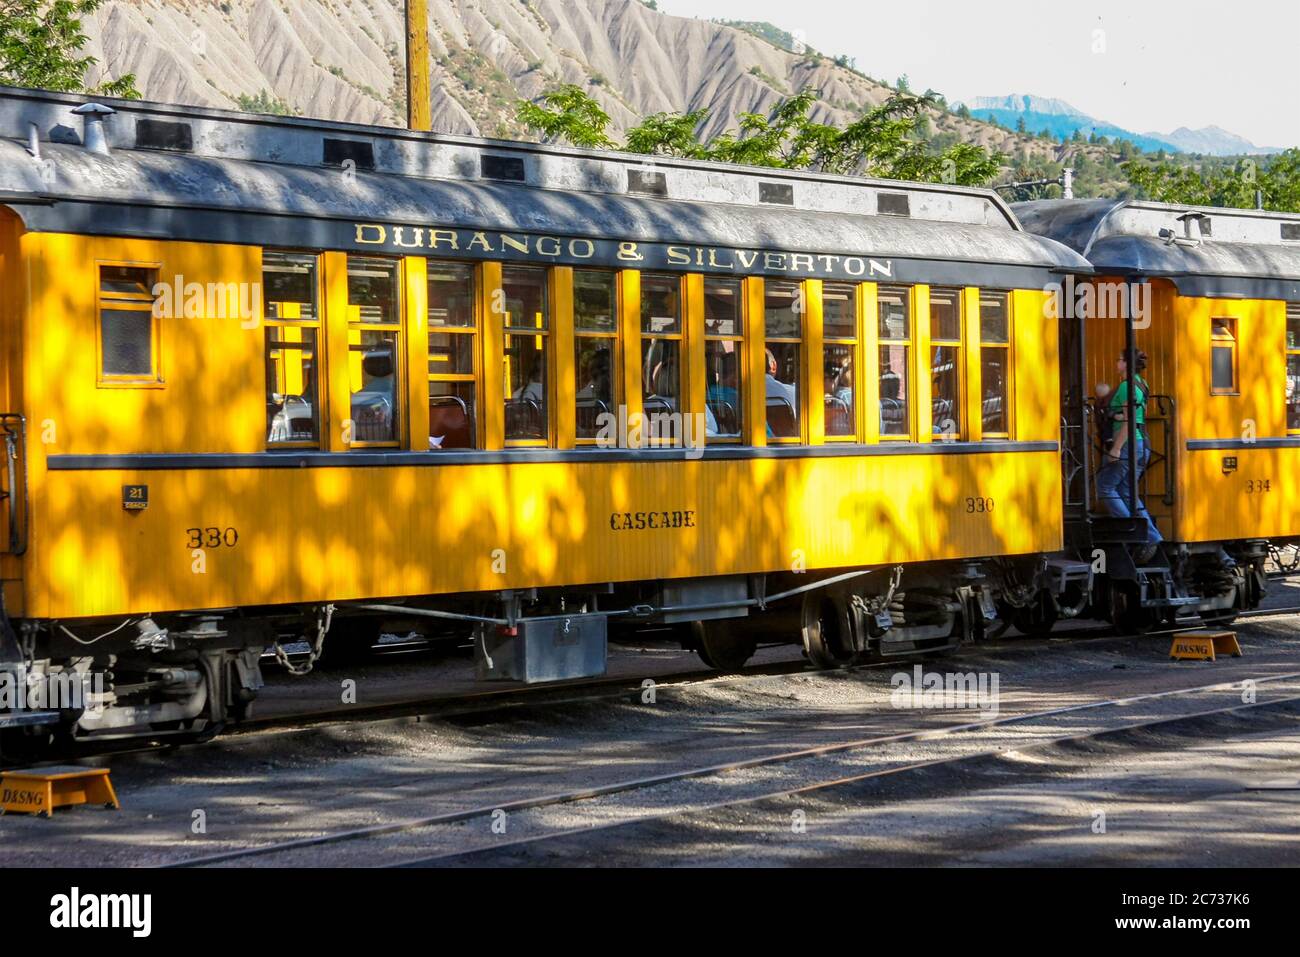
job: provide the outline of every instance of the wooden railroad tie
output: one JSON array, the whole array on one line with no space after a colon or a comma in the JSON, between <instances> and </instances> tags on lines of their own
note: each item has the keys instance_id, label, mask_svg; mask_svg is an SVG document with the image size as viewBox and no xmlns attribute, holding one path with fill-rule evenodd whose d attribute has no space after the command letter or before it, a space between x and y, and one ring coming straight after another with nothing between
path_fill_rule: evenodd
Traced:
<instances>
[{"instance_id":1,"label":"wooden railroad tie","mask_svg":"<svg viewBox=\"0 0 1300 957\"><path fill-rule=\"evenodd\" d=\"M0 772L0 814L11 812L32 813L42 817L50 817L56 808L87 804L100 804L107 808L120 809L120 804L111 783L109 769L74 766L53 766Z\"/></svg>"},{"instance_id":2,"label":"wooden railroad tie","mask_svg":"<svg viewBox=\"0 0 1300 957\"><path fill-rule=\"evenodd\" d=\"M1202 660L1215 661L1218 654L1241 658L1242 652L1235 633L1231 631L1205 631L1201 632L1181 632L1174 635L1169 658L1176 660Z\"/></svg>"}]
</instances>

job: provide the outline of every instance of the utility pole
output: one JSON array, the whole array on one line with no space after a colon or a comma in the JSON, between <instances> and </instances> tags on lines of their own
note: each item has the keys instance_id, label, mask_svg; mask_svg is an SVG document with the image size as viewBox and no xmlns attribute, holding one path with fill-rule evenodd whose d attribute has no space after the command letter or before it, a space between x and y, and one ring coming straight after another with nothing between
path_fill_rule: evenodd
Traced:
<instances>
[{"instance_id":1,"label":"utility pole","mask_svg":"<svg viewBox=\"0 0 1300 957\"><path fill-rule=\"evenodd\" d=\"M405 0L407 41L406 50L408 109L408 127L412 130L431 131L430 61L428 35L427 0Z\"/></svg>"}]
</instances>

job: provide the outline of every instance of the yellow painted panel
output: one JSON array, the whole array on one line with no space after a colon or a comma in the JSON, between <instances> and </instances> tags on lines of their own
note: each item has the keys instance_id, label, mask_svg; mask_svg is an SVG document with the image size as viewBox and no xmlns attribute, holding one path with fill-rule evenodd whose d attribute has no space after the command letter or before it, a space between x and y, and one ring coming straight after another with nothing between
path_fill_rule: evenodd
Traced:
<instances>
[{"instance_id":1,"label":"yellow painted panel","mask_svg":"<svg viewBox=\"0 0 1300 957\"><path fill-rule=\"evenodd\" d=\"M1183 451L1177 506L1178 540L1191 542L1300 536L1300 448L1242 448ZM1225 471L1225 460L1236 459L1236 471Z\"/></svg>"},{"instance_id":2,"label":"yellow painted panel","mask_svg":"<svg viewBox=\"0 0 1300 957\"><path fill-rule=\"evenodd\" d=\"M1061 498L1057 454L1051 452L655 462L155 472L51 472L38 507L38 546L30 564L30 614L63 617L423 594L785 570L798 550L812 569L1051 551L1061 546ZM682 513L681 527L615 530L629 515ZM149 509L130 513L121 508L122 484L149 484ZM204 548L205 568L197 571L190 529L220 529L222 544ZM967 513L964 502L970 495L992 498L994 512ZM493 554L499 548L506 554L506 573L493 572Z\"/></svg>"}]
</instances>

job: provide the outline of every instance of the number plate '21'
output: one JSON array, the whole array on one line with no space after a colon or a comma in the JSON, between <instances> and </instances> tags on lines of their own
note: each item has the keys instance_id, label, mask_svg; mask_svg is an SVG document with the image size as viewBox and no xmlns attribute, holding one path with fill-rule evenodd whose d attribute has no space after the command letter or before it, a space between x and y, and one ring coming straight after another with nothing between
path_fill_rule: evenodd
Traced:
<instances>
[{"instance_id":1,"label":"number plate '21'","mask_svg":"<svg viewBox=\"0 0 1300 957\"><path fill-rule=\"evenodd\" d=\"M185 530L188 537L187 547L191 549L206 548L210 549L224 547L234 548L237 544L239 539L239 533L235 528L229 527L224 529L215 527L193 528Z\"/></svg>"}]
</instances>

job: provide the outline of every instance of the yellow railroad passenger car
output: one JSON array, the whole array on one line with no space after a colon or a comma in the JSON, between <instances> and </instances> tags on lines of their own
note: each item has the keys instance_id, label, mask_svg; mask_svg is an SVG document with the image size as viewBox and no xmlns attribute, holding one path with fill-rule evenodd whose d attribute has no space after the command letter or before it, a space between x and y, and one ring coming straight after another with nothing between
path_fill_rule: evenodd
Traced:
<instances>
[{"instance_id":1,"label":"yellow railroad passenger car","mask_svg":"<svg viewBox=\"0 0 1300 957\"><path fill-rule=\"evenodd\" d=\"M1026 231L993 192L708 164L130 102L88 107L66 94L0 90L0 401L7 445L0 524L1 662L39 674L106 678L91 709L8 720L47 733L55 721L78 736L209 729L242 712L259 685L258 656L288 633L341 649L395 627L473 632L483 676L535 680L600 673L609 625L671 623L716 666L737 667L754 649L753 615L788 608L814 660L940 647L979 633L1008 582L1063 546L1057 325L1046 307L1052 282L1089 269L1080 255Z\"/></svg>"},{"instance_id":2,"label":"yellow railroad passenger car","mask_svg":"<svg viewBox=\"0 0 1300 957\"><path fill-rule=\"evenodd\" d=\"M1014 207L1029 229L1062 242L1086 256L1097 275L1069 281L1062 297L1063 381L1065 414L1075 424L1066 451L1077 463L1097 462L1096 433L1082 413L1086 404L1122 380L1115 365L1130 345L1148 356L1145 378L1152 392L1146 415L1153 459L1140 490L1166 544L1150 561L1133 561L1132 534L1102 518L1091 468L1078 468L1068 493L1068 539L1082 553L1097 544L1107 552L1113 601L1125 623L1145 624L1190 604L1205 618L1223 620L1257 604L1265 584L1265 562L1278 547L1300 539L1300 500L1294 495L1300 462L1300 217L1252 210L1182 207L1155 203L1095 200L1031 202Z\"/></svg>"}]
</instances>

